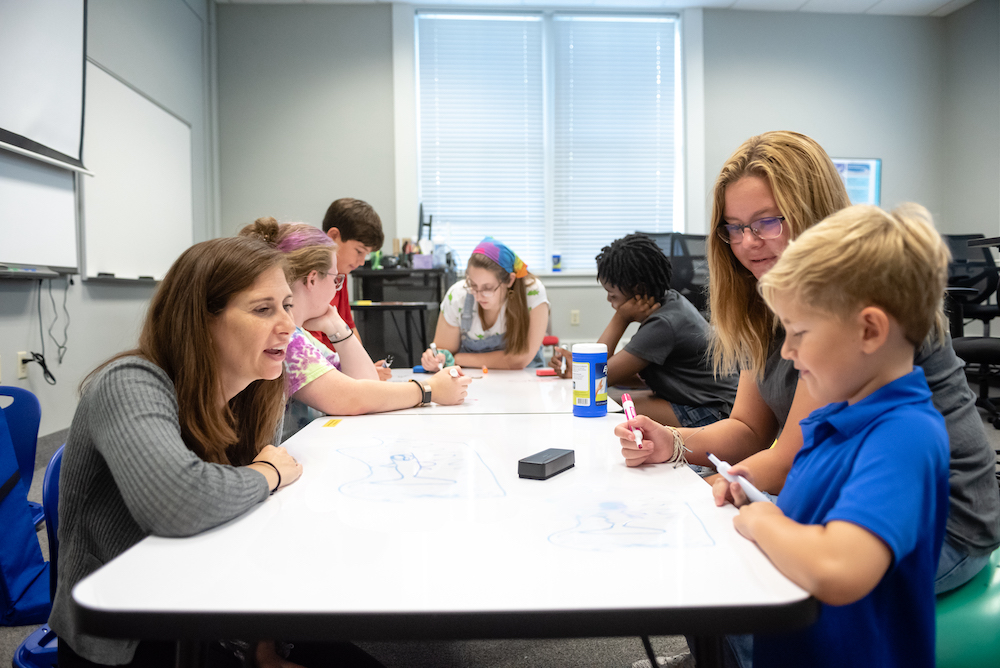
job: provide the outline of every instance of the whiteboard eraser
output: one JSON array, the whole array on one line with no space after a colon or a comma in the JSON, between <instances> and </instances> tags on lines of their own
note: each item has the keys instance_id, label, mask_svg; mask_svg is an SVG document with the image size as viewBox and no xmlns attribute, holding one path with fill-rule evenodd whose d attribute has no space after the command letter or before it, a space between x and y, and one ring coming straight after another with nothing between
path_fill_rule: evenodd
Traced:
<instances>
[{"instance_id":1,"label":"whiteboard eraser","mask_svg":"<svg viewBox=\"0 0 1000 668\"><path fill-rule=\"evenodd\" d=\"M540 368L536 370L536 376L542 377L543 376L555 376L558 374L554 368Z\"/></svg>"},{"instance_id":2,"label":"whiteboard eraser","mask_svg":"<svg viewBox=\"0 0 1000 668\"><path fill-rule=\"evenodd\" d=\"M551 448L522 459L518 461L518 475L522 478L544 480L575 466L575 454L574 450Z\"/></svg>"}]
</instances>

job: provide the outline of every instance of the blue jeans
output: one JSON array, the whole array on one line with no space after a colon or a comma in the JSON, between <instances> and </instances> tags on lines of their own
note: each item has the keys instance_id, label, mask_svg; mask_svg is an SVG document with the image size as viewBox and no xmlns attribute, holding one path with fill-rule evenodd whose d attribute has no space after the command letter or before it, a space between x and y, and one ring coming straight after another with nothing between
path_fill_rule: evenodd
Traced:
<instances>
[{"instance_id":1,"label":"blue jeans","mask_svg":"<svg viewBox=\"0 0 1000 668\"><path fill-rule=\"evenodd\" d=\"M935 580L935 594L940 594L956 588L966 583L979 573L989 560L990 554L976 557L969 556L952 545L946 538L943 545Z\"/></svg>"}]
</instances>

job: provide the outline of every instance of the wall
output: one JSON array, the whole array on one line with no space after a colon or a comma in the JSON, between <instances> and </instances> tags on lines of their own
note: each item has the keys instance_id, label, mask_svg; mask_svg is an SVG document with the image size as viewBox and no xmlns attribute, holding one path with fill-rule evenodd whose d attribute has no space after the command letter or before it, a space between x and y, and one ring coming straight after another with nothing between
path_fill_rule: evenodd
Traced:
<instances>
[{"instance_id":1,"label":"wall","mask_svg":"<svg viewBox=\"0 0 1000 668\"><path fill-rule=\"evenodd\" d=\"M942 192L942 215L939 223L942 229L955 232L980 232L991 238L1000 234L1000 2L996 0L980 0L955 12L944 19L944 34L946 47L943 90L944 116L940 173Z\"/></svg>"},{"instance_id":2,"label":"wall","mask_svg":"<svg viewBox=\"0 0 1000 668\"><path fill-rule=\"evenodd\" d=\"M389 241L395 234L395 175L393 125L391 5L354 5L265 6L223 4L217 6L222 232L230 235L259 216L271 215L281 220L320 223L329 203L345 195L368 201L380 215Z\"/></svg>"},{"instance_id":3,"label":"wall","mask_svg":"<svg viewBox=\"0 0 1000 668\"><path fill-rule=\"evenodd\" d=\"M792 129L814 137L833 157L882 158L882 204L889 207L903 201L919 201L937 214L942 206L939 162L945 51L942 19L912 17L705 10L706 183L710 189L724 160L746 139L767 130Z\"/></svg>"},{"instance_id":4,"label":"wall","mask_svg":"<svg viewBox=\"0 0 1000 668\"><path fill-rule=\"evenodd\" d=\"M78 383L100 362L118 352L133 346L153 288L128 284L98 284L82 282L76 277L72 286L61 280L52 281L56 310L49 299L48 285L41 289L37 282L0 281L0 383L25 387L36 394L42 405L42 436L68 427L76 406ZM208 63L209 8L205 0L88 0L87 56L192 125L193 153L194 236L196 241L214 237L211 154L210 103L211 78ZM43 330L48 328L56 311L60 317L51 331L61 342L66 318L62 311L64 289L70 320L68 350L59 365L53 341L45 333L45 351L48 365L58 382L55 386L47 385L37 364L29 364L28 380L16 380L17 351L42 351L37 309L40 296ZM136 243L141 243L142 231L136 229Z\"/></svg>"}]
</instances>

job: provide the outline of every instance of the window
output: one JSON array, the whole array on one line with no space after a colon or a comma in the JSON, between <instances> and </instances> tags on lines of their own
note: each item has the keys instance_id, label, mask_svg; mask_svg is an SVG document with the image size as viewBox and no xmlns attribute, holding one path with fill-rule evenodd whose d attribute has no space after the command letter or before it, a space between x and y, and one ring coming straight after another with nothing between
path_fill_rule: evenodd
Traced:
<instances>
[{"instance_id":1,"label":"window","mask_svg":"<svg viewBox=\"0 0 1000 668\"><path fill-rule=\"evenodd\" d=\"M535 272L549 271L551 254L560 252L564 270L591 270L602 245L633 231L672 232L681 219L680 144L681 132L678 21L675 17L581 15L560 13L488 14L417 13L418 88L420 197L425 213L434 216L434 235L448 241L463 261L482 237L492 234L513 248Z\"/></svg>"}]
</instances>

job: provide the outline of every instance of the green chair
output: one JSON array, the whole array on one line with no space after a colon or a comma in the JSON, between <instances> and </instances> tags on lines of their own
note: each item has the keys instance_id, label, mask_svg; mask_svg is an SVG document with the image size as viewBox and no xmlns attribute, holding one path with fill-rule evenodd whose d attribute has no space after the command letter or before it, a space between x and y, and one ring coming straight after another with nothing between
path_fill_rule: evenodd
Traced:
<instances>
[{"instance_id":1,"label":"green chair","mask_svg":"<svg viewBox=\"0 0 1000 668\"><path fill-rule=\"evenodd\" d=\"M962 587L937 597L936 608L936 667L941 668L960 668L995 667L1000 666L1000 549L997 549L980 573Z\"/></svg>"}]
</instances>

